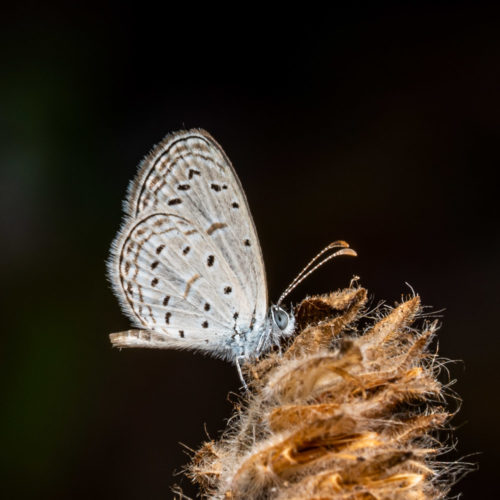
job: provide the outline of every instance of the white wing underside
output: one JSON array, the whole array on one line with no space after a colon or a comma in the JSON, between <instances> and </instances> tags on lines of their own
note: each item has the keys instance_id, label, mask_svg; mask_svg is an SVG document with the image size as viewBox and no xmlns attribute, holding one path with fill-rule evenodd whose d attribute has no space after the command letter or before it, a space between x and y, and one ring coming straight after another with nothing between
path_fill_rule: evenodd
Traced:
<instances>
[{"instance_id":1,"label":"white wing underside","mask_svg":"<svg viewBox=\"0 0 500 500\"><path fill-rule=\"evenodd\" d=\"M241 184L224 152L209 134L200 129L170 134L142 162L135 180L131 183L125 209L128 216L113 245L109 269L110 278L124 310L136 326L148 331L132 330L111 336L113 343L120 346L206 349L222 356L233 334L250 331L264 323L267 312L267 292L263 259L255 228Z\"/></svg>"}]
</instances>

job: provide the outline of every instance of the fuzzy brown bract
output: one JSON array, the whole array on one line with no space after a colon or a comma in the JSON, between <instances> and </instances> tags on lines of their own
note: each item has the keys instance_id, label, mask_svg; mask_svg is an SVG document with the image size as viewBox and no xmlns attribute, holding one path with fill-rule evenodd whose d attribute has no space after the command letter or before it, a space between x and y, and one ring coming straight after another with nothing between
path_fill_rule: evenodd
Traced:
<instances>
[{"instance_id":1,"label":"fuzzy brown bract","mask_svg":"<svg viewBox=\"0 0 500 500\"><path fill-rule=\"evenodd\" d=\"M348 499L352 500L411 499L437 499L446 497L453 474L437 459L442 447L435 434L449 420L450 414L444 407L443 385L436 378L442 363L428 347L437 327L436 323L420 320L421 328L414 326L420 314L420 298L415 296L393 308L382 308L370 314L365 311L367 294L364 288L350 288L329 295L307 298L297 308L298 333L283 353L274 352L257 362L244 367L251 391L239 402L237 411L220 441L206 442L193 458L188 470L189 477L199 485L203 497L218 499Z\"/></svg>"}]
</instances>

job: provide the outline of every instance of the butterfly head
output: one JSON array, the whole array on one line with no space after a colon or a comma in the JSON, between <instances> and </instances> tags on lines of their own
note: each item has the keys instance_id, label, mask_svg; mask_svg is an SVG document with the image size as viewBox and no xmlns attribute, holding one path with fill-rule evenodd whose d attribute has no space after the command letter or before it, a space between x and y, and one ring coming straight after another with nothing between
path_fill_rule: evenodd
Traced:
<instances>
[{"instance_id":1,"label":"butterfly head","mask_svg":"<svg viewBox=\"0 0 500 500\"><path fill-rule=\"evenodd\" d=\"M272 328L273 336L278 337L287 336L293 333L295 326L295 318L292 311L289 313L279 305L273 305L270 309L270 316Z\"/></svg>"}]
</instances>

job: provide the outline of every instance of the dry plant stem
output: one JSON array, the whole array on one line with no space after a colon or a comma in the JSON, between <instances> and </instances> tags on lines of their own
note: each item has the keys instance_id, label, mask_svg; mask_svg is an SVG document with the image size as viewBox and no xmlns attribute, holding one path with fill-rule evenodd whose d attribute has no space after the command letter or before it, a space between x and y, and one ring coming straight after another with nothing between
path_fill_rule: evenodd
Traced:
<instances>
[{"instance_id":1,"label":"dry plant stem","mask_svg":"<svg viewBox=\"0 0 500 500\"><path fill-rule=\"evenodd\" d=\"M442 445L431 435L446 423L450 416L444 407L443 387L436 378L440 365L435 355L428 352L427 347L436 329L436 323L425 323L420 330L412 326L420 311L420 300L417 296L370 319L365 315L366 291L361 288L351 288L324 296L307 298L297 309L298 334L283 354L272 353L254 364L245 365L245 371L250 389L220 441L205 443L193 459L187 474L199 485L203 497L237 499L436 499L445 497L450 485L442 479L442 467L437 459Z\"/></svg>"}]
</instances>

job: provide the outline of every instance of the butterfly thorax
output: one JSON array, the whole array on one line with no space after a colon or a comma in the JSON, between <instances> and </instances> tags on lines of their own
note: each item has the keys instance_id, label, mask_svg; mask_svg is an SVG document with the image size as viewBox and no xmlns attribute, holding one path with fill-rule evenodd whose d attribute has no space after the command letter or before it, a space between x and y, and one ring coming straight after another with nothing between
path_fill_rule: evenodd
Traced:
<instances>
[{"instance_id":1,"label":"butterfly thorax","mask_svg":"<svg viewBox=\"0 0 500 500\"><path fill-rule=\"evenodd\" d=\"M233 361L253 359L257 358L275 345L278 346L282 337L292 335L295 325L295 319L293 313L289 314L279 306L274 305L269 308L268 313L263 323L240 332L236 331L234 336L228 340L227 345L228 352L227 357Z\"/></svg>"}]
</instances>

